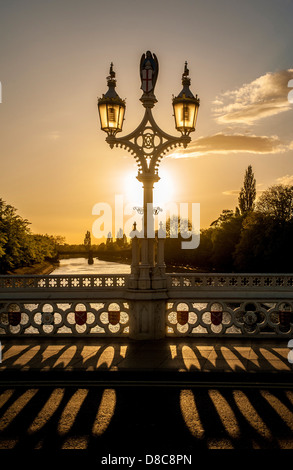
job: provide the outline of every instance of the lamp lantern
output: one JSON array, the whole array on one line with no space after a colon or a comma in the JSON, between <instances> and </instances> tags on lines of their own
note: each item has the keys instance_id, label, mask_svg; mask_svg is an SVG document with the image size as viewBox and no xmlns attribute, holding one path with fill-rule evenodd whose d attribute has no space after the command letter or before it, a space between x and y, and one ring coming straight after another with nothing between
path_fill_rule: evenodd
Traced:
<instances>
[{"instance_id":1,"label":"lamp lantern","mask_svg":"<svg viewBox=\"0 0 293 470\"><path fill-rule=\"evenodd\" d=\"M124 117L126 105L125 106L125 101L121 99L115 90L116 85L115 74L113 67L113 63L111 63L110 68L109 76L107 78L107 84L109 88L105 95L104 93L101 98L98 99L98 107L101 125L101 129L106 132L107 132L108 136L115 136L117 133L122 131Z\"/></svg>"},{"instance_id":2,"label":"lamp lantern","mask_svg":"<svg viewBox=\"0 0 293 470\"><path fill-rule=\"evenodd\" d=\"M185 62L185 66L184 71L182 75L182 82L183 88L177 97L173 98L173 105L175 121L175 125L176 129L182 133L182 135L188 135L195 130L196 123L199 105L200 101L198 97L193 95L189 87L191 81L189 75L189 71L187 67L187 62Z\"/></svg>"}]
</instances>

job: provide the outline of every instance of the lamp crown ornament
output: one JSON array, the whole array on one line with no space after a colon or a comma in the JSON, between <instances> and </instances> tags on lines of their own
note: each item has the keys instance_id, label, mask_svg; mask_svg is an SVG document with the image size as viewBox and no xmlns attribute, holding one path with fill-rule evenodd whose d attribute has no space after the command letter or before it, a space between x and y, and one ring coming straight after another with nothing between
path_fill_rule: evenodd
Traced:
<instances>
[{"instance_id":1,"label":"lamp crown ornament","mask_svg":"<svg viewBox=\"0 0 293 470\"><path fill-rule=\"evenodd\" d=\"M182 97L184 96L187 98L196 99L194 98L198 99L198 103L200 101L197 97L197 94L195 98L194 96L190 89L191 80L189 76L189 72L188 65L187 61L185 61L184 71L182 75L182 82L183 88L179 94L178 97Z\"/></svg>"},{"instance_id":2,"label":"lamp crown ornament","mask_svg":"<svg viewBox=\"0 0 293 470\"><path fill-rule=\"evenodd\" d=\"M142 54L140 62L140 71L141 87L139 87L143 90L143 94L140 99L140 100L145 108L151 108L156 104L157 100L155 96L154 91L158 76L159 66L158 60L156 55L152 53L148 50L145 54Z\"/></svg>"},{"instance_id":3,"label":"lamp crown ornament","mask_svg":"<svg viewBox=\"0 0 293 470\"><path fill-rule=\"evenodd\" d=\"M113 63L112 61L110 65L110 69L109 71L110 77L111 79L115 79L116 74L115 73L113 69Z\"/></svg>"},{"instance_id":4,"label":"lamp crown ornament","mask_svg":"<svg viewBox=\"0 0 293 470\"><path fill-rule=\"evenodd\" d=\"M147 94L153 94L157 79L158 75L159 67L157 56L149 51L145 52L147 53L141 56L140 65L141 89Z\"/></svg>"},{"instance_id":5,"label":"lamp crown ornament","mask_svg":"<svg viewBox=\"0 0 293 470\"><path fill-rule=\"evenodd\" d=\"M116 78L115 80L116 74L113 68L113 62L111 62L110 67L109 74L106 79L107 80L108 90L102 97L115 98L119 97L116 91L115 92L116 82Z\"/></svg>"}]
</instances>

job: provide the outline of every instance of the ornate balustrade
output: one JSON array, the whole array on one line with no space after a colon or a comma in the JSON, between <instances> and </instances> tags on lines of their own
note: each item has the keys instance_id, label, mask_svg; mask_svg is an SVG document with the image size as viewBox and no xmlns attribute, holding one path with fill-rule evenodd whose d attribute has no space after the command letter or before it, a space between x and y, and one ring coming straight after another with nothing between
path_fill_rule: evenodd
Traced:
<instances>
[{"instance_id":1,"label":"ornate balustrade","mask_svg":"<svg viewBox=\"0 0 293 470\"><path fill-rule=\"evenodd\" d=\"M109 301L109 300L100 300L91 302L82 300L73 302L55 301L48 300L39 302L15 301L0 303L0 333L7 335L20 335L18 334L48 336L48 335L69 336L78 336L82 335L99 336L127 336L129 332L129 303L122 300Z\"/></svg>"},{"instance_id":2,"label":"ornate balustrade","mask_svg":"<svg viewBox=\"0 0 293 470\"><path fill-rule=\"evenodd\" d=\"M123 292L127 285L129 275L119 274L111 275L51 275L39 276L35 275L13 276L0 276L0 298L4 299L15 298L38 298L65 298L67 297L72 298L80 297L81 293L83 298L90 298L93 294L97 295L98 292L104 291L104 294L107 298L109 293L113 297L113 290Z\"/></svg>"},{"instance_id":3,"label":"ornate balustrade","mask_svg":"<svg viewBox=\"0 0 293 470\"><path fill-rule=\"evenodd\" d=\"M277 337L292 336L293 330L293 302L286 299L285 301L279 301L275 299L269 299L263 302L250 300L244 301L233 299L233 301L219 301L215 296L215 300L202 301L170 300L167 305L167 336L208 336L206 335L233 337Z\"/></svg>"},{"instance_id":4,"label":"ornate balustrade","mask_svg":"<svg viewBox=\"0 0 293 470\"><path fill-rule=\"evenodd\" d=\"M217 295L228 292L229 295L235 292L243 293L246 295L250 292L253 296L262 292L269 296L269 292L273 290L283 296L285 292L293 294L293 275L283 274L273 275L275 274L217 274L183 274L171 274L167 275L167 288L173 292L183 291L185 295L189 295L188 292L192 293L191 296L195 292L199 295L204 292L203 296L209 293L213 296L216 291Z\"/></svg>"},{"instance_id":5,"label":"ornate balustrade","mask_svg":"<svg viewBox=\"0 0 293 470\"><path fill-rule=\"evenodd\" d=\"M126 285L127 279L129 275L116 274L112 275L92 275L72 275L68 276L60 275L50 275L40 276L36 275L30 276L31 275L15 276L12 275L8 276L0 276L0 291L14 290L18 291L21 289L55 289L69 289L73 288L77 289L94 288L124 288Z\"/></svg>"},{"instance_id":6,"label":"ornate balustrade","mask_svg":"<svg viewBox=\"0 0 293 470\"><path fill-rule=\"evenodd\" d=\"M197 293L202 290L214 292L215 290L222 291L227 290L231 291L236 289L257 291L256 289L263 289L268 290L274 288L281 291L287 290L293 293L293 275L287 274L222 274L187 274L167 274L167 285L168 289L176 290L184 289L185 292L191 289L195 289ZM26 292L29 290L43 291L48 289L62 291L76 289L120 289L122 290L126 288L130 275L126 274L100 275L48 275L42 276L36 275L10 276L0 276L0 293L16 293L21 291Z\"/></svg>"},{"instance_id":7,"label":"ornate balustrade","mask_svg":"<svg viewBox=\"0 0 293 470\"><path fill-rule=\"evenodd\" d=\"M170 336L192 336L263 337L291 337L293 333L293 275L283 274L273 275L265 274L167 274L167 288L163 290L132 290L128 288L129 275L117 275L27 276L0 276L0 335L18 335L65 336L69 335L120 336L128 336L134 329L148 338L148 329L153 329L147 317L153 304L154 318L152 325L161 323L163 334ZM167 327L164 334L164 323Z\"/></svg>"},{"instance_id":8,"label":"ornate balustrade","mask_svg":"<svg viewBox=\"0 0 293 470\"><path fill-rule=\"evenodd\" d=\"M293 336L293 275L285 274L185 274L167 274L168 301L167 306L167 335L174 336L200 336L211 335L215 336L260 337Z\"/></svg>"},{"instance_id":9,"label":"ornate balustrade","mask_svg":"<svg viewBox=\"0 0 293 470\"><path fill-rule=\"evenodd\" d=\"M124 296L129 275L75 275L67 276L61 275L31 276L0 276L0 334L13 335L25 334L46 336L51 335L66 336L70 335L113 336L127 336L129 332L129 303L124 300Z\"/></svg>"}]
</instances>

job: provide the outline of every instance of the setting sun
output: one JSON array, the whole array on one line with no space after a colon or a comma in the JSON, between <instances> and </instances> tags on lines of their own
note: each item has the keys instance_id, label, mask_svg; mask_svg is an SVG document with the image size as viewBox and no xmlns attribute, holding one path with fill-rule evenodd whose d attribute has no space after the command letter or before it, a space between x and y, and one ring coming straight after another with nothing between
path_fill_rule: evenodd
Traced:
<instances>
[{"instance_id":1,"label":"setting sun","mask_svg":"<svg viewBox=\"0 0 293 470\"><path fill-rule=\"evenodd\" d=\"M169 172L164 169L160 169L160 180L154 184L154 188L153 195L154 198L153 202L155 206L162 206L170 202L177 202L173 200L175 196L174 191L174 182ZM134 205L135 206L143 206L143 188L142 184L136 178L135 172L127 174L124 180L124 194L126 202Z\"/></svg>"},{"instance_id":2,"label":"setting sun","mask_svg":"<svg viewBox=\"0 0 293 470\"><path fill-rule=\"evenodd\" d=\"M166 204L170 202L177 202L173 200L175 196L174 187L174 182L170 173L163 168L160 168L160 181L154 185L154 205L158 205L158 206Z\"/></svg>"}]
</instances>

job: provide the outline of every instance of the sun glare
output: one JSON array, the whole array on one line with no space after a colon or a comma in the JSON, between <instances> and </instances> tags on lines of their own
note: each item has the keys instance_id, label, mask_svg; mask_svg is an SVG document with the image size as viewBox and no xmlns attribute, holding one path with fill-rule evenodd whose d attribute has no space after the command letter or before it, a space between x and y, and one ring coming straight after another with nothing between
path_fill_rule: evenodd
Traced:
<instances>
[{"instance_id":1,"label":"sun glare","mask_svg":"<svg viewBox=\"0 0 293 470\"><path fill-rule=\"evenodd\" d=\"M163 169L159 171L160 179L158 182L154 184L153 199L154 206L162 206L170 202L174 202L174 186L170 173ZM132 173L125 176L124 187L124 193L126 202L133 204L135 206L143 206L143 188L142 184L136 178L136 173Z\"/></svg>"},{"instance_id":2,"label":"sun glare","mask_svg":"<svg viewBox=\"0 0 293 470\"><path fill-rule=\"evenodd\" d=\"M133 172L129 173L128 173L124 179L124 192L125 202L132 204L135 206L142 206L143 204L143 192L142 185L136 178L136 174Z\"/></svg>"},{"instance_id":3,"label":"sun glare","mask_svg":"<svg viewBox=\"0 0 293 470\"><path fill-rule=\"evenodd\" d=\"M177 202L173 200L175 195L174 192L174 183L171 176L169 172L164 169L162 169L159 174L161 179L154 186L154 205L158 205L158 206L166 204L170 202Z\"/></svg>"}]
</instances>

